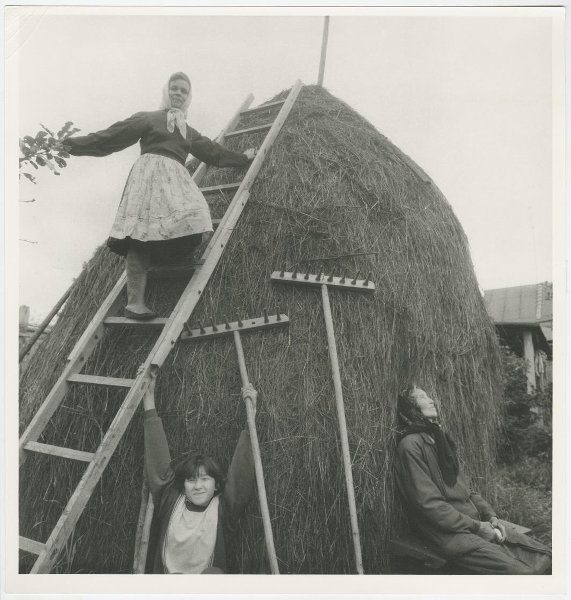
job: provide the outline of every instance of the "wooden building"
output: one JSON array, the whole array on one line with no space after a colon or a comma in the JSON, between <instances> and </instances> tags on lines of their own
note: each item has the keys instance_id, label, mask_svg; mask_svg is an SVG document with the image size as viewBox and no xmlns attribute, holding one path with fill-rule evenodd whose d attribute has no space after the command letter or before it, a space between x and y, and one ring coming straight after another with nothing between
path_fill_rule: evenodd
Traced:
<instances>
[{"instance_id":1,"label":"wooden building","mask_svg":"<svg viewBox=\"0 0 571 600\"><path fill-rule=\"evenodd\" d=\"M553 302L553 287L550 281L537 284L487 290L484 293L486 309L496 325L502 344L509 346L515 353L526 359L527 367L528 394L537 389L543 389L552 379Z\"/></svg>"}]
</instances>

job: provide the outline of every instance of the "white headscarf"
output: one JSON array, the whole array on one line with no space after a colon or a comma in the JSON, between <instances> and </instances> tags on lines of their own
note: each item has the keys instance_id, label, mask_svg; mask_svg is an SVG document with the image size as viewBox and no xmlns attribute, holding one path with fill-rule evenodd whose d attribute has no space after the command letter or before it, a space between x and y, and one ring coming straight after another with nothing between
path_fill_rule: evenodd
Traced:
<instances>
[{"instance_id":1,"label":"white headscarf","mask_svg":"<svg viewBox=\"0 0 571 600\"><path fill-rule=\"evenodd\" d=\"M169 109L167 113L167 130L171 133L173 133L176 125L184 139L186 139L186 121L192 94L190 87L188 96L181 108L172 108L169 93L169 89L170 79L168 80L163 89L160 110Z\"/></svg>"}]
</instances>

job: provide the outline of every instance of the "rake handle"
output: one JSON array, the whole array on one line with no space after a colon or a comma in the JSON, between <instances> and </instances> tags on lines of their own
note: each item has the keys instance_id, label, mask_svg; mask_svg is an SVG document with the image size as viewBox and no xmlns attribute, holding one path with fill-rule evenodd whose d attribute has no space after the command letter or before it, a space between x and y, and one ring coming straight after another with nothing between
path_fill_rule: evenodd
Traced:
<instances>
[{"instance_id":1,"label":"rake handle","mask_svg":"<svg viewBox=\"0 0 571 600\"><path fill-rule=\"evenodd\" d=\"M259 501L261 511L268 557L272 574L279 574L279 570L274 543L270 517L267 500L261 456L257 434L254 409L251 400L246 400L247 421L250 435L254 462ZM242 383L244 387L249 385L249 381L241 339L240 334L237 330L233 332Z\"/></svg>"},{"instance_id":2,"label":"rake handle","mask_svg":"<svg viewBox=\"0 0 571 600\"><path fill-rule=\"evenodd\" d=\"M363 575L364 571L362 561L360 538L352 474L350 453L340 373L334 330L327 285L321 285L323 309L325 320L329 353L332 370L340 437L342 449L342 454L351 523L352 535L357 573Z\"/></svg>"}]
</instances>

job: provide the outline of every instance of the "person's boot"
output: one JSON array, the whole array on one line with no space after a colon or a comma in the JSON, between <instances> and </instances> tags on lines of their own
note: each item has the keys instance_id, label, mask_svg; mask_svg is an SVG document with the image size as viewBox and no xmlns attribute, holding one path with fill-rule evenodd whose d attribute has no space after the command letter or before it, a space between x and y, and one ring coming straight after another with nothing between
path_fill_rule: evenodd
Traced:
<instances>
[{"instance_id":1,"label":"person's boot","mask_svg":"<svg viewBox=\"0 0 571 600\"><path fill-rule=\"evenodd\" d=\"M150 260L148 252L131 249L129 249L126 258L127 296L127 305L124 312L124 316L132 319L145 320L156 318L157 314L146 306L144 300L147 281L147 276Z\"/></svg>"}]
</instances>

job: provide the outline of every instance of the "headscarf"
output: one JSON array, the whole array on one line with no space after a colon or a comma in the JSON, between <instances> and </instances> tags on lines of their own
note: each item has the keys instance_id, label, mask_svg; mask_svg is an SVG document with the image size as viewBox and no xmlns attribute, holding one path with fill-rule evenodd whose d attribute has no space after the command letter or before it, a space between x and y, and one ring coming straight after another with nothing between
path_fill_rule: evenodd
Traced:
<instances>
[{"instance_id":1,"label":"headscarf","mask_svg":"<svg viewBox=\"0 0 571 600\"><path fill-rule=\"evenodd\" d=\"M187 75L181 72L177 72L170 76L163 89L160 109L164 110L168 109L167 116L167 129L170 133L174 132L176 126L184 139L186 139L186 131L187 127L186 122L187 116L192 94L190 80ZM169 93L169 88L170 82L177 79L181 79L187 81L189 85L189 93L187 98L181 108L172 108Z\"/></svg>"},{"instance_id":2,"label":"headscarf","mask_svg":"<svg viewBox=\"0 0 571 600\"><path fill-rule=\"evenodd\" d=\"M402 426L398 436L399 441L408 435L415 433L427 433L432 436L435 442L438 464L446 484L450 487L455 486L459 472L459 462L456 449L456 445L452 438L445 432L437 421L430 420L423 416L416 404L416 400L412 395L415 385L399 394L398 403L398 413Z\"/></svg>"}]
</instances>

